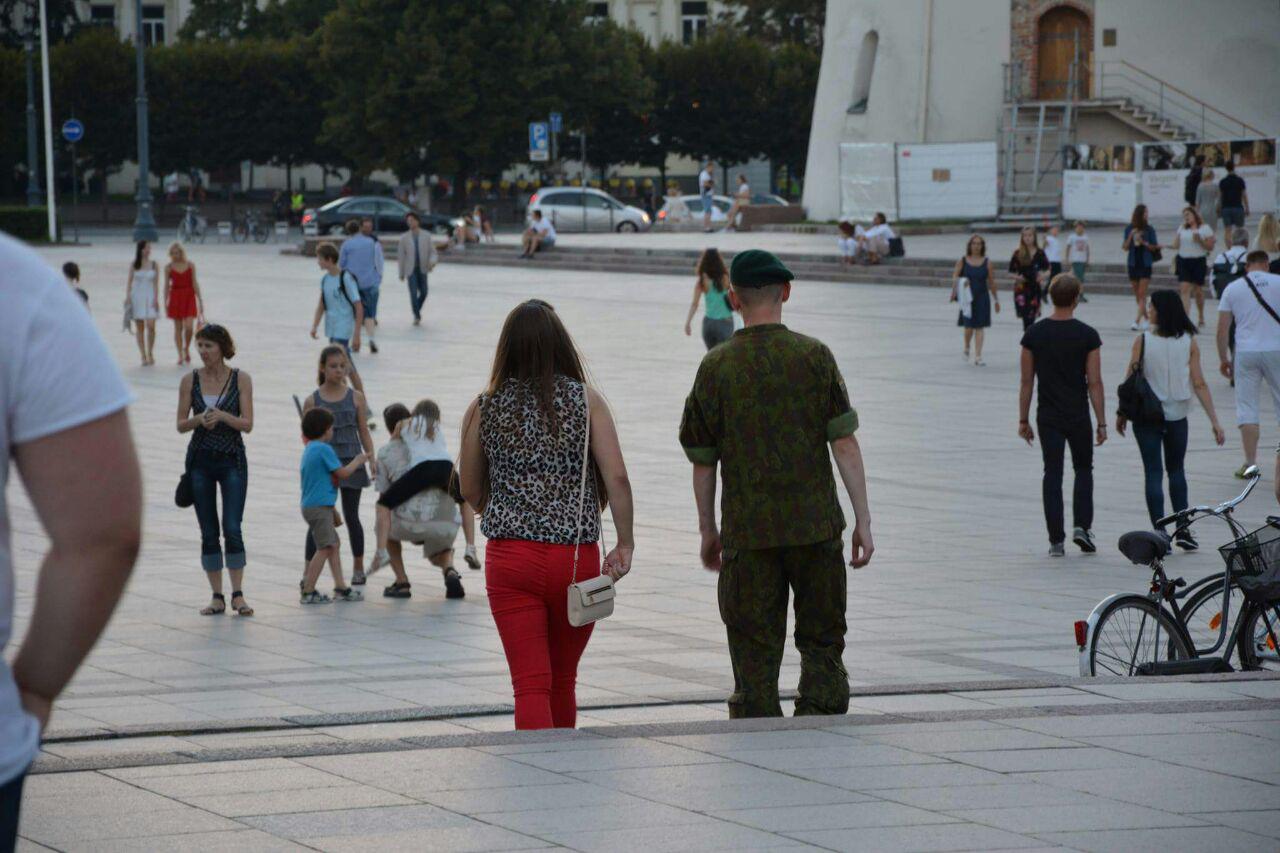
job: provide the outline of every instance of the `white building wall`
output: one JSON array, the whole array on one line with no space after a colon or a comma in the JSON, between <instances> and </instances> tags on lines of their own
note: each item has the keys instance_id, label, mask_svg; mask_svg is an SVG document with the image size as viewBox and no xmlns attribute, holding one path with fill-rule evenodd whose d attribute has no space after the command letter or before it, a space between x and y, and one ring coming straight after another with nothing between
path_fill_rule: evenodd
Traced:
<instances>
[{"instance_id":1,"label":"white building wall","mask_svg":"<svg viewBox=\"0 0 1280 853\"><path fill-rule=\"evenodd\" d=\"M839 145L843 142L981 141L995 139L1002 101L1001 65L1009 56L1010 7L1008 0L967 0L963 3L940 0L900 0L892 3L869 0L828 0L824 45L809 146L803 202L811 219L834 219L840 214ZM869 31L875 31L879 38L866 112L850 114L859 55Z\"/></svg>"},{"instance_id":2,"label":"white building wall","mask_svg":"<svg viewBox=\"0 0 1280 853\"><path fill-rule=\"evenodd\" d=\"M1094 60L1097 71L1103 61L1126 61L1222 111L1270 134L1280 134L1280 4L1273 0L1145 0L1098 0L1096 8ZM1103 47L1103 30L1116 29L1116 46Z\"/></svg>"}]
</instances>

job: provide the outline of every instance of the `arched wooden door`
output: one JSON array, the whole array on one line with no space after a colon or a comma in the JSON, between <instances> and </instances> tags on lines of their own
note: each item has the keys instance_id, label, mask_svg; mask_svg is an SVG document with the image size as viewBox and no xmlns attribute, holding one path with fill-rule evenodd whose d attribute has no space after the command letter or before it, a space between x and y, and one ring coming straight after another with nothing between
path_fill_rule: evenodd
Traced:
<instances>
[{"instance_id":1,"label":"arched wooden door","mask_svg":"<svg viewBox=\"0 0 1280 853\"><path fill-rule=\"evenodd\" d=\"M1088 16L1082 11L1070 6L1058 6L1048 11L1039 19L1037 35L1037 98L1043 100L1067 100L1073 79L1072 65L1075 60L1074 91L1077 98L1087 97L1089 92L1089 69L1091 64L1092 42Z\"/></svg>"}]
</instances>

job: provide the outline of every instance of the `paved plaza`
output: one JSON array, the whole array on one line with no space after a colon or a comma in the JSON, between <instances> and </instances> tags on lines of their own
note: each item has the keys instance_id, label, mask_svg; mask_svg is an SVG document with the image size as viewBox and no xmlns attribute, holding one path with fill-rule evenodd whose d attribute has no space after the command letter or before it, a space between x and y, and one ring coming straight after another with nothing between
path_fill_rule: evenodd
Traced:
<instances>
[{"instance_id":1,"label":"paved plaza","mask_svg":"<svg viewBox=\"0 0 1280 853\"><path fill-rule=\"evenodd\" d=\"M693 277L616 275L443 264L434 272L423 327L411 327L407 296L391 265L382 291L380 355L356 357L374 408L428 396L439 401L454 449L462 410L484 386L502 318L517 301L536 296L552 301L583 349L596 383L613 406L636 497L636 556L613 617L599 625L580 668L580 735L510 735L510 680L484 594L483 573L463 570L467 599L446 602L438 572L416 557L409 566L413 599L382 599L380 574L363 602L305 609L296 603L305 528L298 514L299 426L291 397L313 389L319 344L307 336L319 289L316 262L264 246L191 246L210 320L227 325L238 342L235 364L254 375L256 424L249 438L246 593L256 617L197 615L208 599L194 514L171 504L187 441L173 429L179 379L167 320L158 328L157 367L143 368L119 317L131 245L103 237L90 247L42 249L50 262L78 261L95 320L138 397L131 411L147 488L144 550L116 618L59 703L28 796L22 836L57 849L347 849L368 848L511 849L562 845L580 849L792 848L939 850L1054 847L1085 849L1273 849L1280 835L1280 681L1073 685L1079 667L1071 626L1109 592L1145 590L1148 576L1117 554L1118 535L1147 525L1140 458L1132 438L1112 437L1095 458L1098 555L1049 562L1040 499L1040 453L1016 438L1019 323L1008 308L988 335L985 369L962 360L955 309L938 290L798 281L786 321L831 345L860 415L877 552L869 568L850 574L846 663L854 693L849 718L770 725L772 732L727 722L723 701L732 683L713 576L701 570L689 467L675 439L682 406L703 350L682 332ZM1193 411L1187 471L1193 502L1218 501L1239 492L1237 435L1217 449L1202 413ZM1132 301L1095 295L1079 315L1101 331L1109 414L1131 340ZM18 585L17 638L25 630L43 538L19 486L11 486ZM1222 422L1234 424L1233 399L1205 337L1200 346ZM1171 560L1171 571L1193 579L1220 569L1220 558L1209 548ZM1276 511L1270 469L1238 516L1249 525ZM798 656L788 651L781 681L789 689L798 678ZM1264 407L1263 448L1280 438ZM1216 547L1225 532L1204 527L1202 543ZM373 497L365 496L364 525L372 533Z\"/></svg>"}]
</instances>

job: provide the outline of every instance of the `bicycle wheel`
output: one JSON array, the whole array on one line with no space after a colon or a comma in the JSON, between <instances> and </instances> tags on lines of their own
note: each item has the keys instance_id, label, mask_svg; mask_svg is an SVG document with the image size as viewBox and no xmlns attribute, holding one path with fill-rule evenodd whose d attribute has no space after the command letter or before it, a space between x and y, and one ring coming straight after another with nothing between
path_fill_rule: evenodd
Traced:
<instances>
[{"instance_id":1,"label":"bicycle wheel","mask_svg":"<svg viewBox=\"0 0 1280 853\"><path fill-rule=\"evenodd\" d=\"M1273 602L1265 607L1250 602L1245 604L1237 646L1241 668L1247 670L1257 670L1280 671L1280 602Z\"/></svg>"},{"instance_id":2,"label":"bicycle wheel","mask_svg":"<svg viewBox=\"0 0 1280 853\"><path fill-rule=\"evenodd\" d=\"M1106 608L1099 620L1090 648L1090 671L1092 675L1136 676L1138 668L1145 664L1191 658L1191 654L1182 635L1170 615L1146 598L1135 596L1116 600Z\"/></svg>"},{"instance_id":3,"label":"bicycle wheel","mask_svg":"<svg viewBox=\"0 0 1280 853\"><path fill-rule=\"evenodd\" d=\"M1202 652L1210 648L1217 642L1223 617L1223 591L1221 573L1215 580L1195 592L1182 606L1182 615L1194 649ZM1233 608L1238 607L1241 600L1238 589L1233 583L1232 590Z\"/></svg>"},{"instance_id":4,"label":"bicycle wheel","mask_svg":"<svg viewBox=\"0 0 1280 853\"><path fill-rule=\"evenodd\" d=\"M253 235L255 242L261 244L266 242L269 236L269 230L260 226L254 229Z\"/></svg>"}]
</instances>

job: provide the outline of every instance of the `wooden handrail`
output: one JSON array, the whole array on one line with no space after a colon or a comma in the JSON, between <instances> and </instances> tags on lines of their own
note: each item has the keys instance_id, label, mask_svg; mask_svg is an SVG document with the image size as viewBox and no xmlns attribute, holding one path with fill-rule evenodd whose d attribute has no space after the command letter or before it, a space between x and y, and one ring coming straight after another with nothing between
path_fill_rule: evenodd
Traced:
<instances>
[{"instance_id":1,"label":"wooden handrail","mask_svg":"<svg viewBox=\"0 0 1280 853\"><path fill-rule=\"evenodd\" d=\"M1103 67L1109 64L1120 64L1158 83L1164 87L1180 94L1192 101L1200 105L1202 109L1206 109L1241 126L1244 130L1251 131L1259 136L1267 136L1264 132L1212 106L1200 99L1125 60L1112 60L1102 62Z\"/></svg>"}]
</instances>

